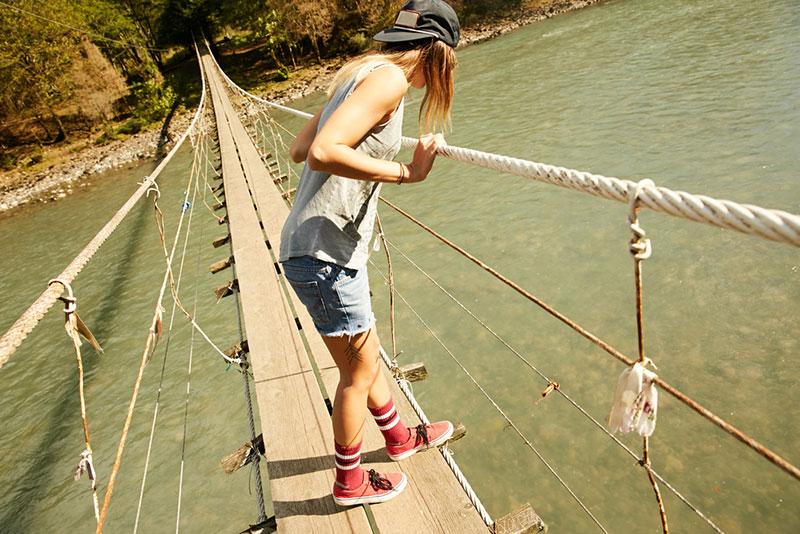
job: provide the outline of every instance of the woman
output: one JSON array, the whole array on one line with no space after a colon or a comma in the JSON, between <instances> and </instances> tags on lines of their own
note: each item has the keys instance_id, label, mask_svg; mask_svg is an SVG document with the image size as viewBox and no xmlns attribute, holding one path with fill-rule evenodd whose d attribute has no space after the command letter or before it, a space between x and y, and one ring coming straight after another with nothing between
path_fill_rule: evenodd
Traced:
<instances>
[{"instance_id":1,"label":"woman","mask_svg":"<svg viewBox=\"0 0 800 534\"><path fill-rule=\"evenodd\" d=\"M366 265L381 183L413 183L423 181L431 170L438 147L444 142L440 135L422 134L409 164L390 161L399 153L404 97L409 87L427 88L420 113L420 126L430 131L447 123L453 92L453 72L460 25L453 9L442 0L410 0L405 3L392 27L379 32L374 38L385 43L382 53L365 55L346 64L334 78L326 105L301 130L289 151L294 162L306 161L293 206L282 231L280 256L285 276L309 312L339 370L340 378L333 405L336 475L333 496L336 503L344 506L387 501L400 493L407 483L403 473L380 474L360 468L361 443L367 407L384 435L389 456L398 462L418 451L444 443L452 435L453 425L447 421L410 428L403 425L395 409L388 384L379 367L379 342L372 313Z\"/></svg>"}]
</instances>

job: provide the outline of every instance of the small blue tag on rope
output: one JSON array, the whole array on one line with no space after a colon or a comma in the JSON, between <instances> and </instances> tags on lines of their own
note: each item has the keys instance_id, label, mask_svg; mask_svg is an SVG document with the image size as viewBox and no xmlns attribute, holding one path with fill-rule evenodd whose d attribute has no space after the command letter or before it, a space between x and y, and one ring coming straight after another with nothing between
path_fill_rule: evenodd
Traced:
<instances>
[{"instance_id":1,"label":"small blue tag on rope","mask_svg":"<svg viewBox=\"0 0 800 534\"><path fill-rule=\"evenodd\" d=\"M187 200L188 191L184 191L184 199L181 206L182 212L184 213L191 207L191 203Z\"/></svg>"}]
</instances>

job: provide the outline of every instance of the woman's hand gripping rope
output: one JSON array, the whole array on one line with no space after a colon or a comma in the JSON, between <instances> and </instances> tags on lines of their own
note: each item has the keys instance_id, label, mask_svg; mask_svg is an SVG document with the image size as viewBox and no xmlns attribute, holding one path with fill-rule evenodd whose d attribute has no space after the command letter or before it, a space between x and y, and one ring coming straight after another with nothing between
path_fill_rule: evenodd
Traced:
<instances>
[{"instance_id":1,"label":"woman's hand gripping rope","mask_svg":"<svg viewBox=\"0 0 800 534\"><path fill-rule=\"evenodd\" d=\"M447 144L442 134L427 133L421 136L415 148L411 163L406 165L408 172L403 169L403 165L401 162L401 171L405 177L397 183L412 183L424 181L427 177L431 170L437 154L438 149L447 145Z\"/></svg>"}]
</instances>

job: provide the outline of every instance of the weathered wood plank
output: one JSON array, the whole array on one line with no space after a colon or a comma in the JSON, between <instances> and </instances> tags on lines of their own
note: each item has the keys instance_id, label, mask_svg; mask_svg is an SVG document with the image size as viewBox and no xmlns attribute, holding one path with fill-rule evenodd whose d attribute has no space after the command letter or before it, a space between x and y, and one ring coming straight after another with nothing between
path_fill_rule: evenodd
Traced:
<instances>
[{"instance_id":1,"label":"weathered wood plank","mask_svg":"<svg viewBox=\"0 0 800 534\"><path fill-rule=\"evenodd\" d=\"M391 462L385 452L382 436L373 422L367 420L364 444L365 461L378 470L403 470L409 478L409 484L403 494L389 502L373 506L372 510L382 533L403 532L486 532L487 528L468 500L439 453L433 450L420 453L400 463ZM288 209L270 175L263 165L255 147L241 125L231 124L246 177L260 214L266 236L277 255L280 244L280 231L288 213ZM288 292L322 377L328 395L332 398L339 380L338 370L306 311L293 292ZM419 421L400 390L384 368L390 382L398 409L407 424L416 425Z\"/></svg>"},{"instance_id":2,"label":"weathered wood plank","mask_svg":"<svg viewBox=\"0 0 800 534\"><path fill-rule=\"evenodd\" d=\"M287 317L279 285L240 164L231 125L239 120L231 111L219 78L210 59L204 57L218 128L226 196L230 211L229 216L236 273L239 280L241 303L267 456L272 496L279 531L287 532L372 532L362 508L342 509L334 504L330 494L334 478L330 466L333 451L331 426L318 385L302 345Z\"/></svg>"}]
</instances>

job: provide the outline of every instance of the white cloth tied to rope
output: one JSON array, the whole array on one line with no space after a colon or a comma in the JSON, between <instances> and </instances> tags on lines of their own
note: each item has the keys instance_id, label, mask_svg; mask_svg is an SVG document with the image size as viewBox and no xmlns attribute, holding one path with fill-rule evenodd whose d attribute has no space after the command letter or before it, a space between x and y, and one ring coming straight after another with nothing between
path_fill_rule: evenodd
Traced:
<instances>
[{"instance_id":1,"label":"white cloth tied to rope","mask_svg":"<svg viewBox=\"0 0 800 534\"><path fill-rule=\"evenodd\" d=\"M654 431L656 422L658 395L654 380L658 376L653 372L649 370L641 363L637 362L632 366L625 369L620 375L614 395L613 405L609 417L609 427L612 432L619 431L623 433L634 431L644 437L649 437Z\"/></svg>"},{"instance_id":2,"label":"white cloth tied to rope","mask_svg":"<svg viewBox=\"0 0 800 534\"><path fill-rule=\"evenodd\" d=\"M92 453L87 449L81 453L79 462L74 475L76 481L80 479L83 473L87 473L88 476L92 484L92 488L95 489L96 478L92 458Z\"/></svg>"}]
</instances>

